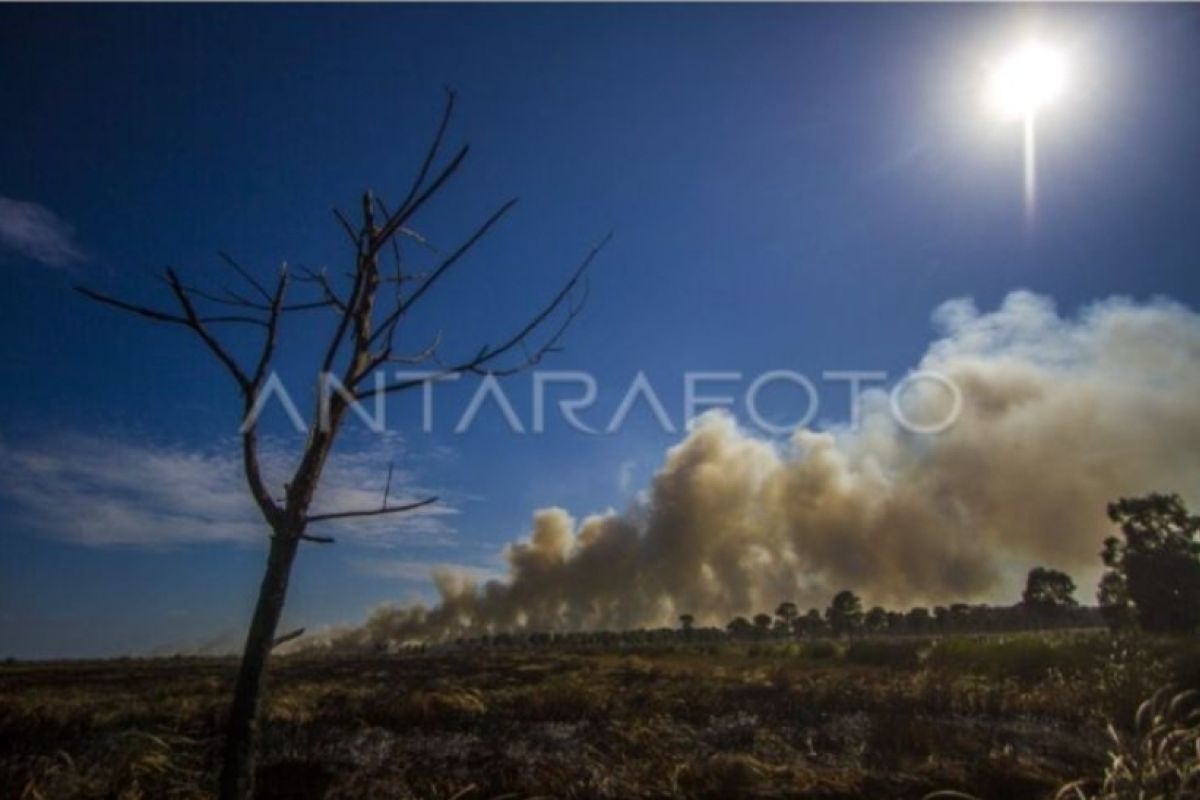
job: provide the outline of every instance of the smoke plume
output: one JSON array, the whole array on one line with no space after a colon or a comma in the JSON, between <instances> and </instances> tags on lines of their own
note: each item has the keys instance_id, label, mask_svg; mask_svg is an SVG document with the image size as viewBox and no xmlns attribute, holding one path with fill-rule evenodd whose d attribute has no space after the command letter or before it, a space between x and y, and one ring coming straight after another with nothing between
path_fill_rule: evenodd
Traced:
<instances>
[{"instance_id":1,"label":"smoke plume","mask_svg":"<svg viewBox=\"0 0 1200 800\"><path fill-rule=\"evenodd\" d=\"M1011 602L1020 574L1039 563L1074 573L1085 601L1093 595L1102 539L1111 532L1103 511L1108 500L1158 489L1196 498L1200 471L1200 316L1179 304L1112 299L1091 305L1074 318L1061 317L1046 297L1014 291L995 312L980 313L969 299L946 302L933 315L943 337L931 344L918 367L948 376L961 391L961 413L954 424L939 434L917 434L896 423L883 389L863 391L859 426L799 431L784 445L745 433L729 415L708 414L672 449L634 507L577 520L560 507L537 510L528 537L507 547L507 579L480 583L453 571L434 574L441 601L434 607L379 608L362 627L332 635L334 645L370 645L511 630L615 629L670 624L682 613L695 614L698 623L722 624L735 615L771 610L784 599L823 607L835 591L851 587L871 603L894 605L972 600ZM919 383L903 394L908 419L941 419L951 395L936 384Z\"/></svg>"}]
</instances>

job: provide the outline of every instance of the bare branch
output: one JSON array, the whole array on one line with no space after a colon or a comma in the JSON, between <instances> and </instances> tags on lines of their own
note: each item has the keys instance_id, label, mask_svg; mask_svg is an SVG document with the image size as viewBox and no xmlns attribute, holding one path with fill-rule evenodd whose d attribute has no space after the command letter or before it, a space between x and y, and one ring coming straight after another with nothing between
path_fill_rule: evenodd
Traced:
<instances>
[{"instance_id":1,"label":"bare branch","mask_svg":"<svg viewBox=\"0 0 1200 800\"><path fill-rule=\"evenodd\" d=\"M514 198L506 202L483 223L476 230L470 237L443 261L406 301L398 303L396 308L386 317L381 322L367 343L372 344L386 331L394 331L395 324L436 282L439 278L487 234L494 225L516 205L518 199Z\"/></svg>"},{"instance_id":2,"label":"bare branch","mask_svg":"<svg viewBox=\"0 0 1200 800\"><path fill-rule=\"evenodd\" d=\"M279 312L283 313L331 307L336 307L339 305L335 298L329 297L319 301L312 301L282 305Z\"/></svg>"},{"instance_id":3,"label":"bare branch","mask_svg":"<svg viewBox=\"0 0 1200 800\"><path fill-rule=\"evenodd\" d=\"M198 317L199 321L206 324L249 324L261 327L265 327L266 323L264 320L240 315L220 315L218 316L212 316Z\"/></svg>"},{"instance_id":4,"label":"bare branch","mask_svg":"<svg viewBox=\"0 0 1200 800\"><path fill-rule=\"evenodd\" d=\"M403 262L401 250L398 238L393 237L390 244L393 255L394 277L391 281L395 283L395 301L398 305L402 300L403 276ZM376 196L375 201L383 218L388 219L391 214L382 198ZM373 362L371 366L363 372L371 371L374 367ZM400 232L403 233L409 229L401 228ZM389 331L389 340L393 334ZM385 279L379 278L380 283Z\"/></svg>"},{"instance_id":5,"label":"bare branch","mask_svg":"<svg viewBox=\"0 0 1200 800\"><path fill-rule=\"evenodd\" d=\"M251 308L257 310L264 310L267 306L249 300L222 286L225 296L213 294L198 287L185 284L184 289L190 294L208 301L227 306Z\"/></svg>"},{"instance_id":6,"label":"bare branch","mask_svg":"<svg viewBox=\"0 0 1200 800\"><path fill-rule=\"evenodd\" d=\"M219 304L234 307L243 307L259 311L270 311L270 304L252 301L227 289L223 289L225 296L217 295L195 286L184 285L184 289L191 295ZM280 312L289 312L307 310L328 307L335 304L334 299L328 297L322 300L287 304L280 307ZM210 317L202 320L208 322L216 321ZM260 319L254 321L264 323Z\"/></svg>"},{"instance_id":7,"label":"bare branch","mask_svg":"<svg viewBox=\"0 0 1200 800\"><path fill-rule=\"evenodd\" d=\"M153 320L187 325L188 321L183 317L154 309L130 303L102 294L81 286L75 286L74 290L91 299Z\"/></svg>"},{"instance_id":8,"label":"bare branch","mask_svg":"<svg viewBox=\"0 0 1200 800\"><path fill-rule=\"evenodd\" d=\"M167 313L118 300L82 287L76 287L81 294L98 301L154 320L180 324L194 331L236 380L243 394L245 414L252 408L255 393L260 385L275 345L277 325L282 306L282 299L286 281L286 272L281 272L280 282L270 308L268 320L253 320L267 329L263 352L256 368L253 378L248 378L232 357L207 330L206 324L229 320L221 317L200 317L192 304L189 293L172 270L167 269L167 281L184 311L183 316ZM267 520L277 520L279 510L263 482L257 456L256 431L251 426L242 435L243 465L251 493Z\"/></svg>"},{"instance_id":9,"label":"bare branch","mask_svg":"<svg viewBox=\"0 0 1200 800\"><path fill-rule=\"evenodd\" d=\"M245 374L224 348L214 339L205 326L209 324L236 322L266 326L266 321L244 317L234 316L202 317L198 315L186 291L172 269L167 269L167 281L184 311L182 316L131 303L79 286L75 287L76 291L93 300L157 321L183 325L193 330L233 376L244 392L249 388L249 381Z\"/></svg>"},{"instance_id":10,"label":"bare branch","mask_svg":"<svg viewBox=\"0 0 1200 800\"><path fill-rule=\"evenodd\" d=\"M94 300L158 321L168 322L176 324L191 325L185 317L130 303L77 285L76 291ZM251 324L265 327L266 321L258 318L241 315L218 315L199 317L199 321L208 324L232 323L237 324Z\"/></svg>"},{"instance_id":11,"label":"bare branch","mask_svg":"<svg viewBox=\"0 0 1200 800\"><path fill-rule=\"evenodd\" d=\"M394 462L390 462L389 464L387 477L383 497L381 504L381 508L386 508L392 480L394 467Z\"/></svg>"},{"instance_id":12,"label":"bare branch","mask_svg":"<svg viewBox=\"0 0 1200 800\"><path fill-rule=\"evenodd\" d=\"M519 340L520 346L525 357L523 362L504 368L490 368L480 367L470 370L476 374L503 377L509 376L539 364L546 355L562 351L559 343L575 319L582 310L587 294L587 284L583 283L584 297L579 303L572 302L563 320L555 331L547 340L531 353L527 346L527 339L523 337ZM494 355L501 351L494 353L489 353L488 360Z\"/></svg>"},{"instance_id":13,"label":"bare branch","mask_svg":"<svg viewBox=\"0 0 1200 800\"><path fill-rule=\"evenodd\" d=\"M419 170L409 191L397 210L402 210L411 203L424 181L440 149L453 114L456 93L448 87L444 87L446 98L442 116L437 130ZM385 217L391 216L385 212Z\"/></svg>"},{"instance_id":14,"label":"bare branch","mask_svg":"<svg viewBox=\"0 0 1200 800\"><path fill-rule=\"evenodd\" d=\"M227 287L222 287L222 290L228 299L227 301L235 304L249 307L258 306L262 306L263 304L250 300L243 295L232 290Z\"/></svg>"},{"instance_id":15,"label":"bare branch","mask_svg":"<svg viewBox=\"0 0 1200 800\"><path fill-rule=\"evenodd\" d=\"M325 536L317 536L306 534L301 534L299 538L304 541L320 544L332 544L337 542L333 537Z\"/></svg>"},{"instance_id":16,"label":"bare branch","mask_svg":"<svg viewBox=\"0 0 1200 800\"><path fill-rule=\"evenodd\" d=\"M251 274L226 253L220 252L218 255L259 293L265 301L270 302L271 298L270 294L261 283L254 278Z\"/></svg>"},{"instance_id":17,"label":"bare branch","mask_svg":"<svg viewBox=\"0 0 1200 800\"><path fill-rule=\"evenodd\" d=\"M265 320L239 315L220 315L216 316L206 316L197 318L199 322L206 324L247 324L265 328L267 324Z\"/></svg>"},{"instance_id":18,"label":"bare branch","mask_svg":"<svg viewBox=\"0 0 1200 800\"><path fill-rule=\"evenodd\" d=\"M411 228L402 226L398 229L397 233L414 241L432 253L436 254L440 254L439 249L417 231Z\"/></svg>"},{"instance_id":19,"label":"bare branch","mask_svg":"<svg viewBox=\"0 0 1200 800\"><path fill-rule=\"evenodd\" d=\"M305 633L305 628L302 627L277 637L273 640L271 645L272 649L290 641L297 639Z\"/></svg>"},{"instance_id":20,"label":"bare branch","mask_svg":"<svg viewBox=\"0 0 1200 800\"><path fill-rule=\"evenodd\" d=\"M438 501L438 497L434 496L416 502L394 506L387 506L377 509L373 509L311 515L306 518L308 523L341 519L379 516L410 511L433 504Z\"/></svg>"},{"instance_id":21,"label":"bare branch","mask_svg":"<svg viewBox=\"0 0 1200 800\"><path fill-rule=\"evenodd\" d=\"M342 301L333 288L324 269L319 273L307 268L302 268L302 277L296 279L310 283L315 283L322 291L325 298L322 304L327 305L331 305L344 312L346 306L344 301Z\"/></svg>"},{"instance_id":22,"label":"bare branch","mask_svg":"<svg viewBox=\"0 0 1200 800\"><path fill-rule=\"evenodd\" d=\"M253 425L246 428L242 433L243 470L252 496L265 518L273 524L277 521L282 513L278 505L271 495L262 477L257 451L257 427ZM252 401L247 400L246 407L247 415Z\"/></svg>"},{"instance_id":23,"label":"bare branch","mask_svg":"<svg viewBox=\"0 0 1200 800\"><path fill-rule=\"evenodd\" d=\"M401 206L379 231L371 248L371 253L375 252L395 234L407 220L411 218L445 183L457 170L462 164L469 152L469 145L464 145L448 165L441 172L428 187L409 203Z\"/></svg>"},{"instance_id":24,"label":"bare branch","mask_svg":"<svg viewBox=\"0 0 1200 800\"><path fill-rule=\"evenodd\" d=\"M439 331L432 342L424 349L414 354L398 356L393 355L386 358L386 362L409 365L421 364L432 359L436 360L436 356L437 350L441 343L443 336L443 332Z\"/></svg>"},{"instance_id":25,"label":"bare branch","mask_svg":"<svg viewBox=\"0 0 1200 800\"><path fill-rule=\"evenodd\" d=\"M379 282L379 260L377 254L378 228L375 223L375 205L372 193L368 191L364 194L362 202L363 229L368 245L368 251L359 262L358 268L360 282L363 287L357 307L353 309L354 341L353 358L347 372L347 380L353 382L365 371L364 366L370 362L368 342L371 335L373 314Z\"/></svg>"},{"instance_id":26,"label":"bare branch","mask_svg":"<svg viewBox=\"0 0 1200 800\"><path fill-rule=\"evenodd\" d=\"M421 281L427 280L431 272L410 272L398 277L394 276L389 278L381 278L381 283L403 283Z\"/></svg>"},{"instance_id":27,"label":"bare branch","mask_svg":"<svg viewBox=\"0 0 1200 800\"><path fill-rule=\"evenodd\" d=\"M361 265L362 256L360 255L360 268L356 270L350 295L347 301L340 306L341 314L333 337L331 338L322 362L321 372L326 374L330 371L341 345L353 314L353 310L358 304L363 287L363 277Z\"/></svg>"},{"instance_id":28,"label":"bare branch","mask_svg":"<svg viewBox=\"0 0 1200 800\"><path fill-rule=\"evenodd\" d=\"M490 360L510 350L523 340L538 327L568 298L573 290L578 284L595 258L611 239L613 234L609 233L591 250L559 292L529 323L504 343L490 352L487 358ZM578 309L573 309L568 318L568 322L578 314Z\"/></svg>"},{"instance_id":29,"label":"bare branch","mask_svg":"<svg viewBox=\"0 0 1200 800\"><path fill-rule=\"evenodd\" d=\"M227 369L238 383L245 394L251 393L251 386L248 378L229 353L210 334L197 314L193 305L173 269L168 268L166 272L169 283L185 313L187 323L197 334L210 350Z\"/></svg>"},{"instance_id":30,"label":"bare branch","mask_svg":"<svg viewBox=\"0 0 1200 800\"><path fill-rule=\"evenodd\" d=\"M385 386L381 389L371 388L356 393L356 397L361 399L373 396L376 392L395 393L418 387L431 380L437 380L455 374L465 374L469 373L502 377L513 374L536 364L546 355L558 351L558 344L564 334L582 309L582 303L570 303L564 321L538 349L519 364L504 368L489 367L491 363L515 348L523 346L530 335L572 296L574 289L579 286L587 270L595 258L611 239L611 232L595 245L553 299L523 327L499 346L494 348L484 345L473 358L458 363L430 376L399 381Z\"/></svg>"},{"instance_id":31,"label":"bare branch","mask_svg":"<svg viewBox=\"0 0 1200 800\"><path fill-rule=\"evenodd\" d=\"M273 355L276 344L279 319L283 309L283 298L285 294L288 282L288 273L286 267L281 269L275 292L272 298L267 323L267 331L257 365L251 381L252 391L257 391L261 384Z\"/></svg>"},{"instance_id":32,"label":"bare branch","mask_svg":"<svg viewBox=\"0 0 1200 800\"><path fill-rule=\"evenodd\" d=\"M341 211L336 207L331 210L341 225L352 243L357 249L361 247L361 241L362 235L360 231L355 231L354 227Z\"/></svg>"},{"instance_id":33,"label":"bare branch","mask_svg":"<svg viewBox=\"0 0 1200 800\"><path fill-rule=\"evenodd\" d=\"M250 414L272 358L276 344L278 327L288 280L287 268L281 268L275 292L272 297L267 325L267 331L259 358L249 385L245 390L245 415ZM242 430L243 467L251 493L263 514L269 520L275 521L281 513L279 507L270 494L262 477L257 451L257 424L251 424Z\"/></svg>"}]
</instances>

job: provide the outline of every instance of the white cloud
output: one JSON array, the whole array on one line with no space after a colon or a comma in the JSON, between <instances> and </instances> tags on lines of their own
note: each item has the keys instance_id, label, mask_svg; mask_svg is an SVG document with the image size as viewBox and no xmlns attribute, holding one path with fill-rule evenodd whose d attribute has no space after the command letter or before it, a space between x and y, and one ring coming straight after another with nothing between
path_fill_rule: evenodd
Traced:
<instances>
[{"instance_id":1,"label":"white cloud","mask_svg":"<svg viewBox=\"0 0 1200 800\"><path fill-rule=\"evenodd\" d=\"M25 258L49 267L64 268L86 260L86 255L76 241L73 227L61 219L52 211L33 202L16 200L0 195L0 247L10 250Z\"/></svg>"},{"instance_id":2,"label":"white cloud","mask_svg":"<svg viewBox=\"0 0 1200 800\"><path fill-rule=\"evenodd\" d=\"M218 447L198 450L102 435L62 433L20 446L0 439L1 497L15 506L12 522L41 535L96 546L131 546L158 547L201 542L257 543L266 539L265 525L249 497L242 474L240 452L235 441L223 440ZM385 439L372 447L331 456L314 505L314 513L379 507L389 462L397 461L394 442ZM321 533L365 544L447 543L454 533L446 518L458 512L444 501L410 513L321 523ZM279 495L292 456L276 443L265 442L262 447L265 477ZM402 503L429 495L410 473L397 470L392 479L390 503Z\"/></svg>"}]
</instances>

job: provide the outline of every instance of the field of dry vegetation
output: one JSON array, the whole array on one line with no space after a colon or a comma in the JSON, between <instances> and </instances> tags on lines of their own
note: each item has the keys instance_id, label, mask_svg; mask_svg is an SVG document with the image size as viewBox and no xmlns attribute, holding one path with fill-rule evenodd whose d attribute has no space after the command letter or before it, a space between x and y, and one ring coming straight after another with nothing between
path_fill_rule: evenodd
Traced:
<instances>
[{"instance_id":1,"label":"field of dry vegetation","mask_svg":"<svg viewBox=\"0 0 1200 800\"><path fill-rule=\"evenodd\" d=\"M685 646L612 651L469 647L372 657L284 657L275 662L258 791L263 798L625 798L712 797L919 798L936 789L957 789L984 798L1042 798L1072 779L1104 776L1113 744L1107 725L1111 719L1119 736L1132 729L1139 703L1165 683L1181 687L1200 682L1200 650L1194 642L1111 637L1104 632L881 639ZM232 660L160 659L0 666L0 798L211 798L220 728L235 667Z\"/></svg>"}]
</instances>

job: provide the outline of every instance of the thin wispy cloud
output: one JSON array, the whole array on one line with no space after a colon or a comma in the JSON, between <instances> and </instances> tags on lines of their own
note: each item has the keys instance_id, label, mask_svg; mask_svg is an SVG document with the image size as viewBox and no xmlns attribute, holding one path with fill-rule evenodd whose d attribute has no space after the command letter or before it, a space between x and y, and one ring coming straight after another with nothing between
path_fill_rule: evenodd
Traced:
<instances>
[{"instance_id":1,"label":"thin wispy cloud","mask_svg":"<svg viewBox=\"0 0 1200 800\"><path fill-rule=\"evenodd\" d=\"M349 562L355 570L367 576L394 579L400 581L427 584L432 576L440 572L447 571L464 576L478 583L505 578L501 570L465 564L419 560L393 559L382 559L353 559Z\"/></svg>"},{"instance_id":2,"label":"thin wispy cloud","mask_svg":"<svg viewBox=\"0 0 1200 800\"><path fill-rule=\"evenodd\" d=\"M51 268L64 269L85 261L88 256L76 241L74 228L49 209L36 203L0 196L0 249Z\"/></svg>"},{"instance_id":3,"label":"thin wispy cloud","mask_svg":"<svg viewBox=\"0 0 1200 800\"><path fill-rule=\"evenodd\" d=\"M617 485L620 492L627 493L633 489L635 476L635 471L637 467L637 462L631 459L620 463L617 470Z\"/></svg>"},{"instance_id":4,"label":"thin wispy cloud","mask_svg":"<svg viewBox=\"0 0 1200 800\"><path fill-rule=\"evenodd\" d=\"M14 506L13 525L43 536L99 547L112 546L160 547L207 542L255 543L265 541L267 530L245 487L236 443L200 450L104 435L64 433L22 445L0 440L0 497ZM332 455L313 511L324 512L379 507L388 466L396 457L393 444L385 442L375 447ZM323 523L320 531L341 540L377 546L423 543L447 544L455 534L447 519L458 511L444 502L406 514ZM291 456L283 447L264 441L263 452L264 470L272 486L280 487ZM397 469L392 479L391 502L402 503L435 493L419 485L412 474Z\"/></svg>"}]
</instances>

